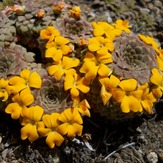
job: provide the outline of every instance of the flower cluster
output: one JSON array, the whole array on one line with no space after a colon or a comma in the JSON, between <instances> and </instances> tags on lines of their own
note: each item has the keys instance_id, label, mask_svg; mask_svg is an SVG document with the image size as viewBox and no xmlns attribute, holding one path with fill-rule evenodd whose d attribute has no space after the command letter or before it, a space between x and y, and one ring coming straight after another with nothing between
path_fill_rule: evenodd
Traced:
<instances>
[{"instance_id":1,"label":"flower cluster","mask_svg":"<svg viewBox=\"0 0 163 163\"><path fill-rule=\"evenodd\" d=\"M152 114L154 105L163 94L163 51L158 44L153 38L140 34L136 35L131 30L128 20L118 20L112 24L105 22L92 22L92 32L88 38L81 35L73 40L68 37L62 35L62 31L55 26L49 26L41 30L40 34L40 38L44 43L45 49L43 59L45 59L41 66L40 71L43 66L46 71L45 75L33 70L23 69L18 75L0 79L0 98L2 102L6 102L5 113L10 114L13 119L20 119L22 127L21 130L21 137L23 140L28 139L31 143L40 137L46 137L46 142L50 148L54 148L55 145L60 146L66 138L71 138L82 135L83 123L83 116L91 117L90 108L94 111L101 113L105 111L105 116L115 120L117 115L111 113L115 112L122 113L126 116L131 113L141 113ZM69 10L69 14L77 23L81 18L81 12L80 7L76 6ZM62 8L58 14L61 13L64 6Z\"/></svg>"}]
</instances>

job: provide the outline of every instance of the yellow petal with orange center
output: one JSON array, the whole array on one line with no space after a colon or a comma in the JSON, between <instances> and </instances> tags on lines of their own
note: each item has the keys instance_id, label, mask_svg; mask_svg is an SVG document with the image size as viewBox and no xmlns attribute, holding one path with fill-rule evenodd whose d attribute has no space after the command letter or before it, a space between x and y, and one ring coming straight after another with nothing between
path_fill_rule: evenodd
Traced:
<instances>
[{"instance_id":1,"label":"yellow petal with orange center","mask_svg":"<svg viewBox=\"0 0 163 163\"><path fill-rule=\"evenodd\" d=\"M134 79L129 79L121 81L119 85L122 89L122 90L127 91L134 91L136 89L137 85L137 81Z\"/></svg>"}]
</instances>

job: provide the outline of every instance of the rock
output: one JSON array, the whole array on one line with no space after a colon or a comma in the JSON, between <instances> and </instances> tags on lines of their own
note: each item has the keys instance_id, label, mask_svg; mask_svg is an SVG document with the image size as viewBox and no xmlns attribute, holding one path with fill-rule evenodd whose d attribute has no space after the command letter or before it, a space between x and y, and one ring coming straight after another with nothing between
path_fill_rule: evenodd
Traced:
<instances>
[{"instance_id":1,"label":"rock","mask_svg":"<svg viewBox=\"0 0 163 163\"><path fill-rule=\"evenodd\" d=\"M158 157L156 153L154 152L150 152L147 156L147 160L151 163L158 163Z\"/></svg>"}]
</instances>

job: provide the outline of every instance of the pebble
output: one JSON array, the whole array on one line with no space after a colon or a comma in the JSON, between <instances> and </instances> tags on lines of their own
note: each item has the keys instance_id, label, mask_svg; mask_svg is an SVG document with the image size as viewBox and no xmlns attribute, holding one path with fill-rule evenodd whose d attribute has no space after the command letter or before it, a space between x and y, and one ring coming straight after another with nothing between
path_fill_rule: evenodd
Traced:
<instances>
[{"instance_id":1,"label":"pebble","mask_svg":"<svg viewBox=\"0 0 163 163\"><path fill-rule=\"evenodd\" d=\"M147 160L151 163L158 163L158 157L156 153L154 152L150 152L147 156Z\"/></svg>"}]
</instances>

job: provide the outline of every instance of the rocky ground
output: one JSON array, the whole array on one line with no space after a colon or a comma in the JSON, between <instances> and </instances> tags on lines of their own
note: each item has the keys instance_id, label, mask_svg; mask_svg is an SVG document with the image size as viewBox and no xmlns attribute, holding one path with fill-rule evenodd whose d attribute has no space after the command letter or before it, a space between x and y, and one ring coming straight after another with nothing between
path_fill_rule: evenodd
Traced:
<instances>
[{"instance_id":1,"label":"rocky ground","mask_svg":"<svg viewBox=\"0 0 163 163\"><path fill-rule=\"evenodd\" d=\"M70 141L66 141L62 146L51 150L45 144L44 140L40 139L32 144L27 141L22 141L20 137L20 125L18 121L13 120L7 115L3 113L0 113L0 162L3 163L92 163L102 163L106 162L111 163L159 163L163 162L163 103L161 100L155 107L155 114L150 117L144 115L141 117L135 117L134 119L122 121L109 121L102 117L92 114L92 118L84 118L84 127L83 136ZM163 11L161 8L163 5L163 0L132 0L128 1L114 0L108 0L104 1L96 0L83 0L69 1L69 3L76 4L80 4L81 8L90 21L97 20L106 20L113 23L117 19L128 19L133 26L134 32L137 32L155 37L163 48Z\"/></svg>"}]
</instances>

